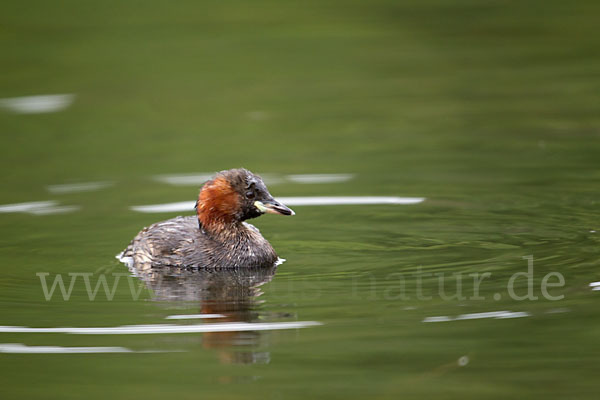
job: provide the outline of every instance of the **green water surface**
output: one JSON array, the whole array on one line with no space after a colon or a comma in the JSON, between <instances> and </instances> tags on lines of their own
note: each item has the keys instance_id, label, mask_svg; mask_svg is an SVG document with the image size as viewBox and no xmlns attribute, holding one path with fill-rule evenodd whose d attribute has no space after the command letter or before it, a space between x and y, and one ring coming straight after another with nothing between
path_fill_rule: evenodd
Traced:
<instances>
[{"instance_id":1,"label":"green water surface","mask_svg":"<svg viewBox=\"0 0 600 400\"><path fill-rule=\"evenodd\" d=\"M172 186L152 179L159 174L201 173L242 166L275 179L269 187L274 196L395 196L426 197L416 205L298 206L294 217L265 216L253 221L285 260L271 281L228 302L232 322L319 322L323 325L300 329L221 334L80 335L60 333L0 333L0 344L20 343L27 346L122 347L135 352L114 354L0 354L0 398L89 399L290 399L301 398L532 399L597 398L600 367L600 294L588 285L600 280L600 48L597 1L311 1L305 2L5 1L0 8L0 98L42 94L75 93L73 105L60 113L16 114L0 108L0 205L51 200L78 210L56 214L0 213L0 325L36 327L107 327L148 324L197 324L203 321L165 321L168 315L208 312L203 302L159 299L137 278L131 281L142 292L136 301L124 276L111 301L101 290L92 302L81 280L66 301L58 294L46 301L38 273L48 273L48 280L74 273L92 273L91 281L128 272L114 257L142 227L182 213L141 214L130 206L195 200L199 185ZM302 185L285 178L288 174L354 174L347 182ZM531 261L531 297L520 301L507 288L514 273L527 273ZM48 185L101 181L111 185L96 192L49 193ZM509 310L511 317L427 322L432 317L449 316ZM523 274L515 282L515 295L525 296L529 289ZM549 272L552 285L545 297L541 287ZM473 279L487 273L476 296Z\"/></svg>"}]
</instances>

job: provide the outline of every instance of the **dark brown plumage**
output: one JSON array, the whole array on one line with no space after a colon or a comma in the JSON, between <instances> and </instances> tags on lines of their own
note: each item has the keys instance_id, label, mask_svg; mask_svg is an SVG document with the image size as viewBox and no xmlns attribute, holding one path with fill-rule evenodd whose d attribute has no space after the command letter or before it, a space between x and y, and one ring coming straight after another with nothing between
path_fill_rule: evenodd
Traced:
<instances>
[{"instance_id":1,"label":"dark brown plumage","mask_svg":"<svg viewBox=\"0 0 600 400\"><path fill-rule=\"evenodd\" d=\"M214 179L205 183L200 192L196 206L197 216L178 217L151 225L139 233L121 255L121 260L137 270L147 270L151 268L167 266L185 268L251 268L272 266L277 260L277 254L267 240L263 238L258 229L244 221L261 215L266 212L284 215L294 215L293 211L275 200L270 194L261 178L245 169L233 169L219 172Z\"/></svg>"}]
</instances>

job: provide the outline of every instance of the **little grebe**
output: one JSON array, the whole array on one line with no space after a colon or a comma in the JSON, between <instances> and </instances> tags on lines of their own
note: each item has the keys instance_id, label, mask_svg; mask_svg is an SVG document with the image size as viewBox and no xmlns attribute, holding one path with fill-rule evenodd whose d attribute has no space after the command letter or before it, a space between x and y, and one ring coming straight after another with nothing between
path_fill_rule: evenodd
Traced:
<instances>
[{"instance_id":1,"label":"little grebe","mask_svg":"<svg viewBox=\"0 0 600 400\"><path fill-rule=\"evenodd\" d=\"M120 256L121 260L127 263L135 270L146 270L153 267L208 268L223 268L266 267L272 266L278 258L273 248L255 227L243 221L258 217L264 213L271 213L285 215L294 215L293 211L273 198L260 177L245 169L241 168L218 172L215 178L205 183L200 192L196 206L197 216L179 217L157 223L143 229L132 241Z\"/></svg>"}]
</instances>

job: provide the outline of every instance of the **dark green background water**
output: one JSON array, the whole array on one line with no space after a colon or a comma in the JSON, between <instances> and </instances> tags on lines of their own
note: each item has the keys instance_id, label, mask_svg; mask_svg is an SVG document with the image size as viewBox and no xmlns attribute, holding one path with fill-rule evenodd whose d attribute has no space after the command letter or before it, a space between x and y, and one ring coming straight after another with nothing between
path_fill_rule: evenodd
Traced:
<instances>
[{"instance_id":1,"label":"dark green background water","mask_svg":"<svg viewBox=\"0 0 600 400\"><path fill-rule=\"evenodd\" d=\"M75 285L71 299L45 301L37 273L127 272L114 258L142 226L177 214L135 214L129 206L195 199L197 186L171 186L151 180L155 174L202 172L244 166L258 173L355 173L355 179L344 183L304 185L287 182L269 187L275 196L379 195L427 197L421 205L297 207L295 218L263 217L255 222L286 261L254 306L256 321L320 321L324 325L300 330L263 332L245 346L203 347L203 334L108 336L0 333L0 343L63 346L121 346L136 350L158 349L178 352L143 354L0 354L1 398L286 398L596 398L599 371L600 293L591 291L588 283L599 280L600 66L597 1L428 1L239 2L4 1L0 13L0 98L40 94L76 93L74 106L59 113L19 115L0 110L1 204L48 200L82 207L78 212L54 215L0 214L0 325L43 327L166 323L165 315L199 312L198 304L152 301L149 290L134 302L126 285L120 285L113 301L89 301L84 286ZM473 295L467 273L492 273L480 288L484 300L444 300L439 293L437 276L421 277L428 300L417 299L418 272L425 273L463 274L465 296ZM526 255L534 256L535 301L510 300L506 287L512 273L527 271ZM530 317L423 323L426 317L504 310L530 313ZM46 185L107 180L115 185L98 192L50 194ZM561 301L546 301L539 290L543 276L554 271L563 274L566 285L549 291ZM231 363L232 354L242 351L271 361L253 364ZM399 274L405 279L404 296L400 296ZM463 368L456 361L464 355L470 360ZM522 280L517 293L527 292Z\"/></svg>"}]
</instances>

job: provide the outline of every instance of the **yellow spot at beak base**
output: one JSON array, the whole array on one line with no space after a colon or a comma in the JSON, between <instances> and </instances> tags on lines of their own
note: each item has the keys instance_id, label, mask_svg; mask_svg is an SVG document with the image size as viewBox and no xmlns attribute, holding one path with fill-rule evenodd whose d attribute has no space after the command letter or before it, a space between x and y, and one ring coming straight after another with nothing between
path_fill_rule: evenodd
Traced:
<instances>
[{"instance_id":1,"label":"yellow spot at beak base","mask_svg":"<svg viewBox=\"0 0 600 400\"><path fill-rule=\"evenodd\" d=\"M269 211L269 210L263 203L259 201L255 201L254 204L255 206L259 211L264 213Z\"/></svg>"}]
</instances>

